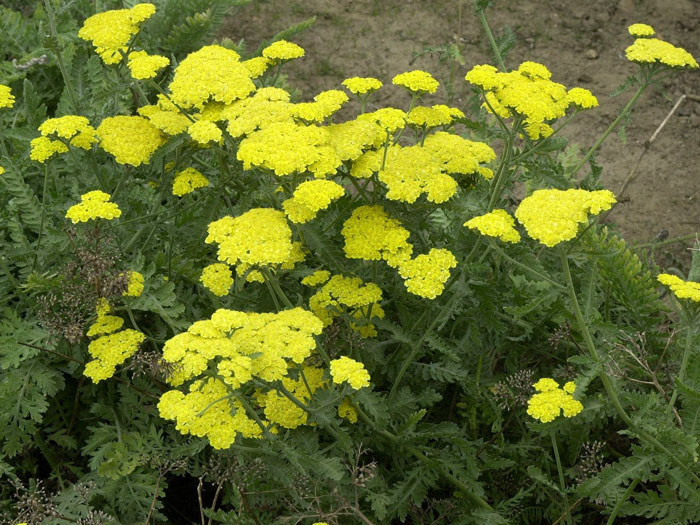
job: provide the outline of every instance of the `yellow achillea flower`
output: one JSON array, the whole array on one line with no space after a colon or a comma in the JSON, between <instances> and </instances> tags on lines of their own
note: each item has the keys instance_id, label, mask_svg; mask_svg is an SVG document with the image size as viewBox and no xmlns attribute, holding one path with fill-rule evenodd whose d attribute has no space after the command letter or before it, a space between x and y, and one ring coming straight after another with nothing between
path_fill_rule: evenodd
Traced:
<instances>
[{"instance_id":1,"label":"yellow achillea flower","mask_svg":"<svg viewBox=\"0 0 700 525\"><path fill-rule=\"evenodd\" d=\"M407 114L403 111L399 109L390 107L381 108L373 112L361 114L357 118L357 120L369 120L376 123L388 133L392 133L403 128L406 124Z\"/></svg>"},{"instance_id":2,"label":"yellow achillea flower","mask_svg":"<svg viewBox=\"0 0 700 525\"><path fill-rule=\"evenodd\" d=\"M191 138L200 144L207 144L211 142L221 142L223 139L223 135L221 129L213 122L205 120L200 120L193 123L189 126L187 131Z\"/></svg>"},{"instance_id":3,"label":"yellow achillea flower","mask_svg":"<svg viewBox=\"0 0 700 525\"><path fill-rule=\"evenodd\" d=\"M58 140L53 140L47 137L42 136L34 139L30 142L31 151L30 154L30 159L43 163L57 153L64 153L68 151L68 147L62 142Z\"/></svg>"},{"instance_id":4,"label":"yellow achillea flower","mask_svg":"<svg viewBox=\"0 0 700 525\"><path fill-rule=\"evenodd\" d=\"M396 267L411 256L413 247L408 241L410 234L397 219L390 218L381 205L361 206L355 209L349 219L345 222L341 232L345 241L344 250L347 257L351 259L378 260L384 259L391 267Z\"/></svg>"},{"instance_id":5,"label":"yellow achillea flower","mask_svg":"<svg viewBox=\"0 0 700 525\"><path fill-rule=\"evenodd\" d=\"M209 180L199 171L191 167L179 172L174 179L172 193L177 196L181 197L192 192L196 189L206 187L209 185Z\"/></svg>"},{"instance_id":6,"label":"yellow achillea flower","mask_svg":"<svg viewBox=\"0 0 700 525\"><path fill-rule=\"evenodd\" d=\"M248 70L251 78L257 78L261 76L265 73L269 66L271 61L265 57L256 57L249 59L240 63Z\"/></svg>"},{"instance_id":7,"label":"yellow achillea flower","mask_svg":"<svg viewBox=\"0 0 700 525\"><path fill-rule=\"evenodd\" d=\"M147 118L154 127L169 135L176 135L185 131L190 126L191 122L186 116L176 109L173 111L161 108L157 105L147 105L138 109L139 115Z\"/></svg>"},{"instance_id":8,"label":"yellow achillea flower","mask_svg":"<svg viewBox=\"0 0 700 525\"><path fill-rule=\"evenodd\" d=\"M292 250L291 231L283 212L268 208L254 208L235 218L228 216L208 224L208 235L204 242L209 244L214 243L218 244L218 259L231 265L243 264L251 266L260 265L282 264L287 261Z\"/></svg>"},{"instance_id":9,"label":"yellow achillea flower","mask_svg":"<svg viewBox=\"0 0 700 525\"><path fill-rule=\"evenodd\" d=\"M350 358L343 356L330 362L330 372L334 383L339 384L346 382L354 389L358 390L369 385L370 376L363 364Z\"/></svg>"},{"instance_id":10,"label":"yellow achillea flower","mask_svg":"<svg viewBox=\"0 0 700 525\"><path fill-rule=\"evenodd\" d=\"M344 92L337 90L329 90L320 93L314 97L314 102L294 104L291 108L292 115L306 122L322 122L340 109L343 104L348 101L348 97Z\"/></svg>"},{"instance_id":11,"label":"yellow achillea flower","mask_svg":"<svg viewBox=\"0 0 700 525\"><path fill-rule=\"evenodd\" d=\"M610 209L616 200L613 194L609 190L589 191L578 189L558 190L553 188L544 190L537 190L523 200L515 212L515 216L524 227L532 238L549 247L555 246L561 242L572 239L577 235L579 225L588 221L588 214L596 215L602 211Z\"/></svg>"},{"instance_id":12,"label":"yellow achillea flower","mask_svg":"<svg viewBox=\"0 0 700 525\"><path fill-rule=\"evenodd\" d=\"M116 162L136 166L148 163L152 154L165 142L163 135L148 119L138 116L117 116L105 118L96 130L100 140L100 147L115 157Z\"/></svg>"},{"instance_id":13,"label":"yellow achillea flower","mask_svg":"<svg viewBox=\"0 0 700 525\"><path fill-rule=\"evenodd\" d=\"M11 88L6 85L0 84L0 108L10 108L14 105L15 99L11 92Z\"/></svg>"},{"instance_id":14,"label":"yellow achillea flower","mask_svg":"<svg viewBox=\"0 0 700 525\"><path fill-rule=\"evenodd\" d=\"M636 37L649 37L654 36L655 32L652 26L646 24L640 23L636 23L629 26L628 29L629 34Z\"/></svg>"},{"instance_id":15,"label":"yellow achillea flower","mask_svg":"<svg viewBox=\"0 0 700 525\"><path fill-rule=\"evenodd\" d=\"M206 266L203 270L200 279L204 286L214 294L220 297L227 294L233 282L233 276L230 267L223 263L216 263Z\"/></svg>"},{"instance_id":16,"label":"yellow achillea flower","mask_svg":"<svg viewBox=\"0 0 700 525\"><path fill-rule=\"evenodd\" d=\"M251 79L251 75L247 68L240 62L239 56L235 51L216 45L209 45L189 54L175 69L173 79L169 86L173 102L185 108L195 107L200 109L207 101L212 100L228 104L238 99L243 99L256 89Z\"/></svg>"},{"instance_id":17,"label":"yellow achillea flower","mask_svg":"<svg viewBox=\"0 0 700 525\"><path fill-rule=\"evenodd\" d=\"M4 167L0 166L0 175L4 174L5 172L6 171Z\"/></svg>"},{"instance_id":18,"label":"yellow achillea flower","mask_svg":"<svg viewBox=\"0 0 700 525\"><path fill-rule=\"evenodd\" d=\"M253 132L275 122L291 122L293 104L289 103L290 94L279 88L260 88L255 94L245 99L236 101L222 109L221 118L228 121L227 130L232 137L239 137Z\"/></svg>"},{"instance_id":19,"label":"yellow achillea flower","mask_svg":"<svg viewBox=\"0 0 700 525\"><path fill-rule=\"evenodd\" d=\"M163 394L158 404L160 416L165 419L176 421L176 427L181 433L207 438L212 446L217 449L228 449L239 434L247 438L260 438L263 430L248 415L242 404L231 396L225 383L215 378L209 378L194 383L190 386L189 393L185 394L177 390L171 390Z\"/></svg>"},{"instance_id":20,"label":"yellow achillea flower","mask_svg":"<svg viewBox=\"0 0 700 525\"><path fill-rule=\"evenodd\" d=\"M413 259L403 262L398 269L401 276L405 281L405 286L410 293L429 299L434 299L444 291L444 283L449 279L450 269L456 267L457 261L453 254L447 249L440 249L432 248L428 254L422 254Z\"/></svg>"},{"instance_id":21,"label":"yellow achillea flower","mask_svg":"<svg viewBox=\"0 0 700 525\"><path fill-rule=\"evenodd\" d=\"M341 403L338 407L337 411L339 416L349 421L353 424L357 422L358 418L358 414L351 401L349 397L345 397Z\"/></svg>"},{"instance_id":22,"label":"yellow achillea flower","mask_svg":"<svg viewBox=\"0 0 700 525\"><path fill-rule=\"evenodd\" d=\"M304 182L299 185L295 190L292 198L285 200L282 205L289 220L295 223L305 223L315 218L319 211L328 208L331 202L339 198L345 194L345 189L334 181L318 179Z\"/></svg>"},{"instance_id":23,"label":"yellow achillea flower","mask_svg":"<svg viewBox=\"0 0 700 525\"><path fill-rule=\"evenodd\" d=\"M502 209L496 209L491 212L480 216L475 217L464 223L465 226L471 229L477 229L481 234L497 238L505 242L515 243L519 242L521 238L519 233L515 228L515 222L512 216Z\"/></svg>"},{"instance_id":24,"label":"yellow achillea flower","mask_svg":"<svg viewBox=\"0 0 700 525\"><path fill-rule=\"evenodd\" d=\"M342 85L352 93L358 95L370 93L377 90L383 86L382 82L376 78L368 77L351 77L343 81Z\"/></svg>"},{"instance_id":25,"label":"yellow achillea flower","mask_svg":"<svg viewBox=\"0 0 700 525\"><path fill-rule=\"evenodd\" d=\"M325 326L329 326L335 318L346 312L359 321L364 321L359 324L352 322L350 327L365 337L372 337L377 335L375 326L367 321L371 318L384 318L384 312L379 303L382 298L382 291L375 283L364 283L359 277L347 277L340 275L333 275L309 300L309 306L312 312L322 321ZM310 279L311 282L320 282L320 279Z\"/></svg>"},{"instance_id":26,"label":"yellow achillea flower","mask_svg":"<svg viewBox=\"0 0 700 525\"><path fill-rule=\"evenodd\" d=\"M85 222L99 218L110 220L120 217L121 211L116 203L109 202L110 195L99 190L95 190L81 195L81 202L70 207L66 213L65 217L71 220L74 224L80 222Z\"/></svg>"},{"instance_id":27,"label":"yellow achillea flower","mask_svg":"<svg viewBox=\"0 0 700 525\"><path fill-rule=\"evenodd\" d=\"M132 76L135 79L149 79L154 78L159 70L169 65L170 61L167 57L156 55L150 55L145 51L135 51L128 54L128 66Z\"/></svg>"},{"instance_id":28,"label":"yellow achillea flower","mask_svg":"<svg viewBox=\"0 0 700 525\"><path fill-rule=\"evenodd\" d=\"M283 40L279 40L262 49L262 56L276 63L303 57L305 53L304 49L294 43Z\"/></svg>"},{"instance_id":29,"label":"yellow achillea flower","mask_svg":"<svg viewBox=\"0 0 700 525\"><path fill-rule=\"evenodd\" d=\"M450 176L442 172L442 167L440 163L435 161L431 151L421 146L402 147L398 145L389 146L384 167L378 173L379 180L385 184L388 190L386 194L387 199L413 203L424 193L428 201L436 203L443 203L453 196L457 189L457 182Z\"/></svg>"},{"instance_id":30,"label":"yellow achillea flower","mask_svg":"<svg viewBox=\"0 0 700 525\"><path fill-rule=\"evenodd\" d=\"M435 105L431 107L423 106L414 107L409 113L407 120L408 124L419 127L429 128L451 124L455 118L463 118L464 114L461 110L443 105Z\"/></svg>"},{"instance_id":31,"label":"yellow achillea flower","mask_svg":"<svg viewBox=\"0 0 700 525\"><path fill-rule=\"evenodd\" d=\"M140 3L129 9L120 9L107 11L93 15L86 19L78 34L79 38L92 42L97 52L106 64L116 64L122 61L122 53L127 51L127 45L132 36L138 33L141 23L152 16L155 12L155 5L148 3Z\"/></svg>"},{"instance_id":32,"label":"yellow achillea flower","mask_svg":"<svg viewBox=\"0 0 700 525\"><path fill-rule=\"evenodd\" d=\"M692 281L685 281L674 275L670 274L659 274L657 280L670 288L676 297L680 299L689 299L695 302L700 302L700 283Z\"/></svg>"},{"instance_id":33,"label":"yellow achillea flower","mask_svg":"<svg viewBox=\"0 0 700 525\"><path fill-rule=\"evenodd\" d=\"M327 142L330 147L334 149L336 154L342 161L355 160L359 158L364 152L379 140L383 141L387 137L384 131L377 123L367 120L352 120L337 124L331 124L325 127L327 134Z\"/></svg>"},{"instance_id":34,"label":"yellow achillea flower","mask_svg":"<svg viewBox=\"0 0 700 525\"><path fill-rule=\"evenodd\" d=\"M533 385L537 392L529 399L527 413L534 418L539 420L544 423L551 422L562 413L566 417L572 417L578 414L583 410L583 406L581 402L573 398L572 394L575 392L576 386L574 382L567 382L561 390L558 383L550 378L543 378Z\"/></svg>"},{"instance_id":35,"label":"yellow achillea flower","mask_svg":"<svg viewBox=\"0 0 700 525\"><path fill-rule=\"evenodd\" d=\"M312 287L317 285L322 284L328 281L331 275L330 271L324 270L316 270L313 274L309 275L301 280L301 284Z\"/></svg>"},{"instance_id":36,"label":"yellow achillea flower","mask_svg":"<svg viewBox=\"0 0 700 525\"><path fill-rule=\"evenodd\" d=\"M567 94L567 97L570 103L572 103L584 109L589 109L598 106L598 101L596 97L588 90L583 88L576 87L569 90Z\"/></svg>"},{"instance_id":37,"label":"yellow achillea flower","mask_svg":"<svg viewBox=\"0 0 700 525\"><path fill-rule=\"evenodd\" d=\"M56 153L63 153L68 152L67 141L73 146L88 150L97 141L96 131L89 123L88 119L82 116L68 115L61 117L48 119L39 126L39 130L42 136L34 139L30 142L31 147L30 158L43 163ZM53 140L50 136L57 137L64 140Z\"/></svg>"},{"instance_id":38,"label":"yellow achillea flower","mask_svg":"<svg viewBox=\"0 0 700 525\"><path fill-rule=\"evenodd\" d=\"M103 335L110 334L118 330L123 326L124 320L120 317L109 315L111 310L111 306L106 298L100 298L97 303L96 307L97 317L96 321L90 326L86 334L89 337L93 337L99 335Z\"/></svg>"},{"instance_id":39,"label":"yellow achillea flower","mask_svg":"<svg viewBox=\"0 0 700 525\"><path fill-rule=\"evenodd\" d=\"M144 276L140 272L134 271L130 271L128 275L129 278L127 290L123 294L124 296L139 297L143 293L144 287Z\"/></svg>"},{"instance_id":40,"label":"yellow achillea flower","mask_svg":"<svg viewBox=\"0 0 700 525\"><path fill-rule=\"evenodd\" d=\"M442 131L427 136L424 142L424 149L429 152L435 162L440 163L442 171L453 174L467 175L477 173L485 179L493 178L493 173L490 169L480 165L490 162L496 158L494 150L486 144L481 142L474 142L457 135Z\"/></svg>"},{"instance_id":41,"label":"yellow achillea flower","mask_svg":"<svg viewBox=\"0 0 700 525\"><path fill-rule=\"evenodd\" d=\"M114 375L117 366L121 364L138 350L139 345L145 340L145 335L137 330L129 329L103 336L91 342L88 347L88 351L94 359L86 364L84 371L84 375L91 378L95 384Z\"/></svg>"},{"instance_id":42,"label":"yellow achillea flower","mask_svg":"<svg viewBox=\"0 0 700 525\"><path fill-rule=\"evenodd\" d=\"M698 64L694 57L688 52L665 41L655 38L637 38L634 43L625 50L626 56L628 60L639 63L660 63L672 67L681 67L698 68Z\"/></svg>"},{"instance_id":43,"label":"yellow achillea flower","mask_svg":"<svg viewBox=\"0 0 700 525\"><path fill-rule=\"evenodd\" d=\"M264 408L264 413L269 421L286 428L293 429L307 422L308 416L307 412L298 406L287 397L275 390L271 390L257 396L258 401ZM308 400L315 391L327 384L323 379L324 369L304 366L303 371L303 376L296 380L287 377L282 379L283 386L295 397L302 402Z\"/></svg>"},{"instance_id":44,"label":"yellow achillea flower","mask_svg":"<svg viewBox=\"0 0 700 525\"><path fill-rule=\"evenodd\" d=\"M414 93L433 93L438 89L439 84L429 72L418 70L402 73L392 78L392 84L404 87Z\"/></svg>"}]
</instances>

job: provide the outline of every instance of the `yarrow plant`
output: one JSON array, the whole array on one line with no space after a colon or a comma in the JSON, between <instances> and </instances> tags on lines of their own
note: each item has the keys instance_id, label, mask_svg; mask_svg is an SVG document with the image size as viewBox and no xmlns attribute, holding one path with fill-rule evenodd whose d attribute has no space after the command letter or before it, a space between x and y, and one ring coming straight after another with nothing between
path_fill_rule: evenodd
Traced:
<instances>
[{"instance_id":1,"label":"yarrow plant","mask_svg":"<svg viewBox=\"0 0 700 525\"><path fill-rule=\"evenodd\" d=\"M628 27L635 42L625 51L636 92L599 139L578 156L561 132L570 119L603 103L590 90L560 84L545 65L527 60L510 68L485 19L486 2L475 3L498 64L471 64L465 72L465 105L444 104L440 82L427 70L406 71L391 78L352 77L302 100L281 72L292 60L313 60L299 44L277 38L255 52L226 40L176 48L171 43L179 32L194 36L225 2L213 1L206 13L190 17L161 44L148 35L166 33L188 3L172 1L93 13L74 30L79 39L48 39L66 92L55 104L40 104L29 80L0 86L0 115L7 127L23 126L1 138L5 167L0 190L7 250L0 263L0 287L8 298L0 325L0 399L8 410L0 415L0 473L20 484L49 472L56 515L44 523L140 523L193 522L339 525L343 523L580 523L648 518L673 523L700 522L700 471L697 465L700 360L696 359L700 256L686 278L674 269L658 274L599 219L618 202L601 184L594 154L647 88L697 63L689 52L656 38L653 27L639 23ZM29 500L12 507L10 490L0 483L0 509L12 523L39 519ZM576 476L590 441L610 443L595 450L612 460L583 480ZM380 107L377 91L401 97L402 107ZM54 33L57 14L47 0L46 13Z\"/></svg>"}]
</instances>

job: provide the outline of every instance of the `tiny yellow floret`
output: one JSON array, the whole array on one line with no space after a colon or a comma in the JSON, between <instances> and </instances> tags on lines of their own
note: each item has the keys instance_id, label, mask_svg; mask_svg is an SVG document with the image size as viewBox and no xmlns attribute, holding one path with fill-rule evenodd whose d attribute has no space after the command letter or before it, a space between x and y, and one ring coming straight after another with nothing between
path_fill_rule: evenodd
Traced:
<instances>
[{"instance_id":1,"label":"tiny yellow floret","mask_svg":"<svg viewBox=\"0 0 700 525\"><path fill-rule=\"evenodd\" d=\"M167 57L156 55L150 55L145 51L133 51L128 56L128 66L132 76L135 79L150 79L155 77L160 70L169 65L170 61Z\"/></svg>"},{"instance_id":2,"label":"tiny yellow floret","mask_svg":"<svg viewBox=\"0 0 700 525\"><path fill-rule=\"evenodd\" d=\"M496 209L491 212L480 216L475 217L464 223L467 228L478 230L481 234L497 238L505 242L515 243L519 242L521 238L519 233L515 228L515 222L512 216L502 209Z\"/></svg>"},{"instance_id":3,"label":"tiny yellow floret","mask_svg":"<svg viewBox=\"0 0 700 525\"><path fill-rule=\"evenodd\" d=\"M629 34L636 37L649 37L654 36L655 32L652 26L646 24L640 23L636 23L629 26L628 29Z\"/></svg>"},{"instance_id":4,"label":"tiny yellow floret","mask_svg":"<svg viewBox=\"0 0 700 525\"><path fill-rule=\"evenodd\" d=\"M286 61L303 57L305 53L304 49L294 43L283 40L278 40L263 49L262 54L264 57L277 62Z\"/></svg>"},{"instance_id":5,"label":"tiny yellow floret","mask_svg":"<svg viewBox=\"0 0 700 525\"><path fill-rule=\"evenodd\" d=\"M536 382L533 386L538 393L535 394L529 399L527 411L528 415L545 423L551 422L563 413L564 416L568 418L578 414L583 410L583 406L581 402L573 398L572 394L576 391L576 385L572 382L567 382L563 388L559 388L559 384L551 378L543 378Z\"/></svg>"},{"instance_id":6,"label":"tiny yellow floret","mask_svg":"<svg viewBox=\"0 0 700 525\"><path fill-rule=\"evenodd\" d=\"M376 78L368 77L351 77L343 81L342 85L352 93L358 95L370 93L377 90L383 86L382 82Z\"/></svg>"},{"instance_id":7,"label":"tiny yellow floret","mask_svg":"<svg viewBox=\"0 0 700 525\"><path fill-rule=\"evenodd\" d=\"M95 190L81 195L81 202L69 208L65 216L74 223L85 222L99 218L110 220L117 218L121 215L121 211L116 203L109 202L110 195L99 190Z\"/></svg>"},{"instance_id":8,"label":"tiny yellow floret","mask_svg":"<svg viewBox=\"0 0 700 525\"><path fill-rule=\"evenodd\" d=\"M395 85L401 86L414 93L420 94L423 93L434 93L437 89L439 85L438 81L429 73L421 70L414 70L397 75L392 79L392 83Z\"/></svg>"},{"instance_id":9,"label":"tiny yellow floret","mask_svg":"<svg viewBox=\"0 0 700 525\"><path fill-rule=\"evenodd\" d=\"M173 181L173 186L172 193L177 196L181 197L192 192L197 189L207 187L209 184L209 180L199 171L191 167L190 167L177 173L177 174Z\"/></svg>"},{"instance_id":10,"label":"tiny yellow floret","mask_svg":"<svg viewBox=\"0 0 700 525\"><path fill-rule=\"evenodd\" d=\"M370 376L363 364L350 358L344 356L330 362L330 372L334 383L339 384L347 381L353 389L358 389L369 386Z\"/></svg>"}]
</instances>

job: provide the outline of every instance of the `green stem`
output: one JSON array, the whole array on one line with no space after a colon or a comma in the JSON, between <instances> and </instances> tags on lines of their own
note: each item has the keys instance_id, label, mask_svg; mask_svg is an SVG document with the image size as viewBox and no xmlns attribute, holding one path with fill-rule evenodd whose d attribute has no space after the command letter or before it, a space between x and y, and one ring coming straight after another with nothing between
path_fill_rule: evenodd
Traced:
<instances>
[{"instance_id":1,"label":"green stem","mask_svg":"<svg viewBox=\"0 0 700 525\"><path fill-rule=\"evenodd\" d=\"M48 166L45 166L44 182L43 186L42 201L42 209L40 221L40 225L37 239L37 243L33 261L31 273L34 273L35 268L37 262L42 239L46 212L46 199L48 183Z\"/></svg>"},{"instance_id":2,"label":"green stem","mask_svg":"<svg viewBox=\"0 0 700 525\"><path fill-rule=\"evenodd\" d=\"M606 523L606 525L613 525L614 522L621 508L624 503L628 499L639 482L639 478L635 478L630 484L619 500L616 503L613 509L609 518Z\"/></svg>"},{"instance_id":3,"label":"green stem","mask_svg":"<svg viewBox=\"0 0 700 525\"><path fill-rule=\"evenodd\" d=\"M689 316L684 316L686 319L687 332L683 355L678 377L678 381L683 382L690 355L691 346L694 334L693 325ZM669 402L668 409L670 412L673 408L678 396L678 390L674 387L673 393Z\"/></svg>"},{"instance_id":4,"label":"green stem","mask_svg":"<svg viewBox=\"0 0 700 525\"><path fill-rule=\"evenodd\" d=\"M506 260L512 264L522 269L533 276L546 281L552 285L558 288L563 289L567 288L549 277L512 258L505 253L496 243L494 240L491 244L492 248L496 251Z\"/></svg>"},{"instance_id":5,"label":"green stem","mask_svg":"<svg viewBox=\"0 0 700 525\"><path fill-rule=\"evenodd\" d=\"M550 434L554 453L556 462L559 479L560 484L565 506L565 519L566 523L570 523L570 518L568 497L566 487L561 461L554 429L550 429Z\"/></svg>"},{"instance_id":6,"label":"green stem","mask_svg":"<svg viewBox=\"0 0 700 525\"><path fill-rule=\"evenodd\" d=\"M589 160L606 139L617 127L625 117L633 105L649 84L649 80L646 80L640 84L636 92L632 98L623 108L618 116L610 125L593 146L589 149L580 162L576 165L571 174L572 178Z\"/></svg>"},{"instance_id":7,"label":"green stem","mask_svg":"<svg viewBox=\"0 0 700 525\"><path fill-rule=\"evenodd\" d=\"M261 271L267 284L268 281L272 288L282 302L289 308L294 308L294 306L281 288L278 279L271 273L269 269L262 269Z\"/></svg>"},{"instance_id":8,"label":"green stem","mask_svg":"<svg viewBox=\"0 0 700 525\"><path fill-rule=\"evenodd\" d=\"M515 135L517 134L520 127L520 121L516 120L513 124L513 127L507 138L506 144L497 173L494 179L492 192L487 209L487 212L491 212L495 205L496 201L499 196L504 175L508 170L510 159L512 152L512 147Z\"/></svg>"},{"instance_id":9,"label":"green stem","mask_svg":"<svg viewBox=\"0 0 700 525\"><path fill-rule=\"evenodd\" d=\"M498 46L492 33L486 18L484 11L484 9L479 9L477 6L477 14L488 39L494 55L498 67L501 71L506 72L506 68Z\"/></svg>"},{"instance_id":10,"label":"green stem","mask_svg":"<svg viewBox=\"0 0 700 525\"><path fill-rule=\"evenodd\" d=\"M56 57L58 65L71 101L74 111L79 114L80 112L80 107L78 99L74 92L71 80L66 68L59 46L59 42L56 24L55 12L51 4L50 0L44 0L44 4L47 14L51 38L56 46L51 48Z\"/></svg>"}]
</instances>

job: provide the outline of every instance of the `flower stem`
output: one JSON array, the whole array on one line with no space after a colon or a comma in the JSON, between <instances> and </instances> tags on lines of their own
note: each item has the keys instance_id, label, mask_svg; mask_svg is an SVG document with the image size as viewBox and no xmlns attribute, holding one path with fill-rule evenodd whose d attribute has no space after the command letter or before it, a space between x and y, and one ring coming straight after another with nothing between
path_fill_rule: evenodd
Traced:
<instances>
[{"instance_id":1,"label":"flower stem","mask_svg":"<svg viewBox=\"0 0 700 525\"><path fill-rule=\"evenodd\" d=\"M495 59L498 66L501 71L506 72L506 68L504 62L497 44L487 21L484 11L484 9L477 7L477 14L489 41L491 47L494 54Z\"/></svg>"},{"instance_id":2,"label":"flower stem","mask_svg":"<svg viewBox=\"0 0 700 525\"><path fill-rule=\"evenodd\" d=\"M570 518L568 497L566 489L566 485L563 472L561 461L554 429L550 429L550 434L555 458L558 472L559 480L564 501L565 507L565 520L567 524L570 523Z\"/></svg>"}]
</instances>

